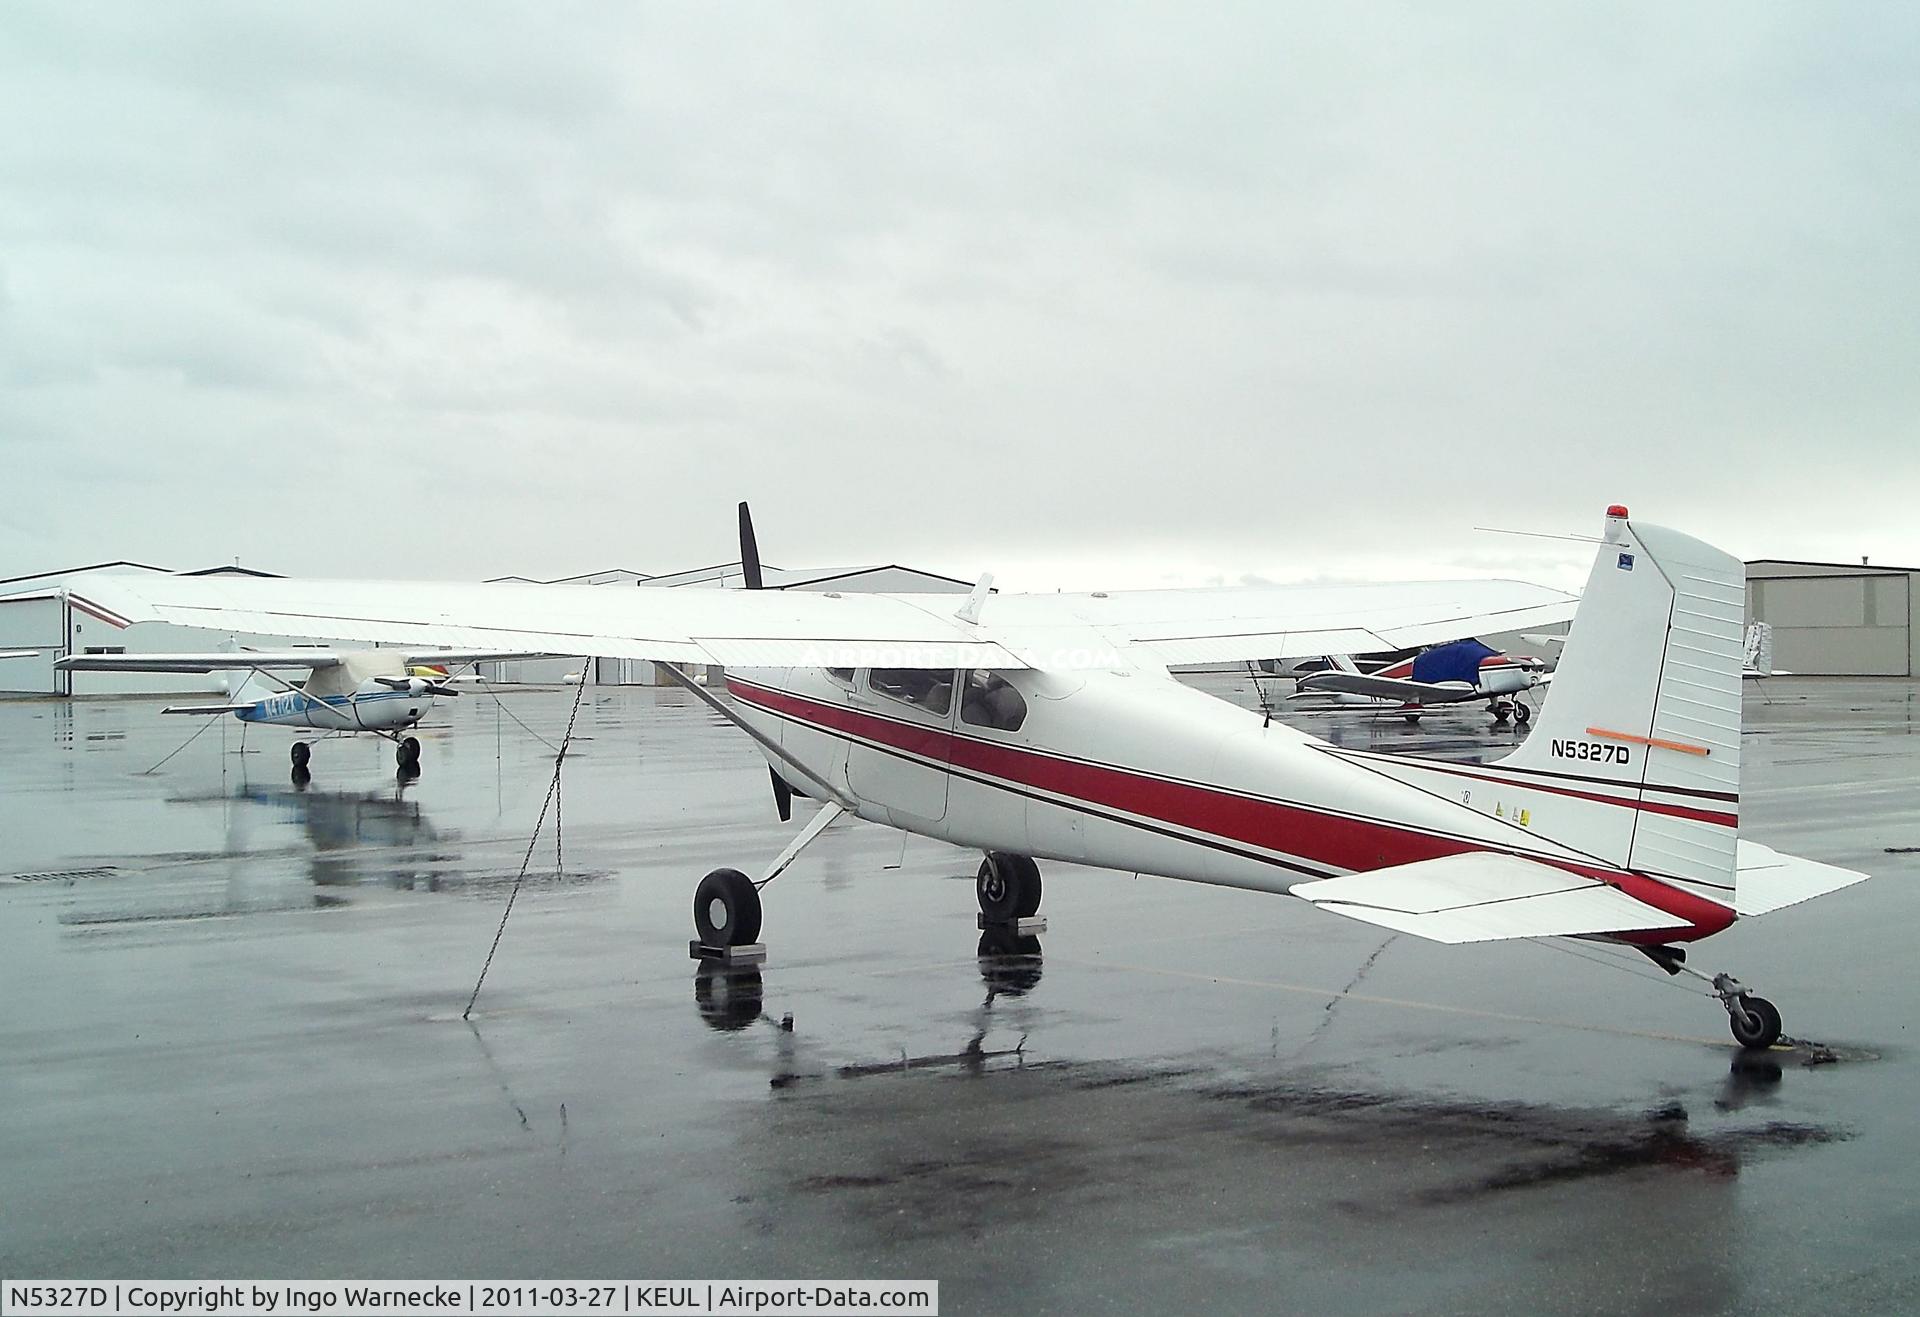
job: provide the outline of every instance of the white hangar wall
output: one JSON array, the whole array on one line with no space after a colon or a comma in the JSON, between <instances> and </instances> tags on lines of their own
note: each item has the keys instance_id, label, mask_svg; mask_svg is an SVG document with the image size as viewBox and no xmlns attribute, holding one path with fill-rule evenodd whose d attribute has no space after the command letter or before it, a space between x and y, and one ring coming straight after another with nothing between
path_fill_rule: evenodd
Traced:
<instances>
[{"instance_id":1,"label":"white hangar wall","mask_svg":"<svg viewBox=\"0 0 1920 1317\"><path fill-rule=\"evenodd\" d=\"M1747 562L1747 619L1766 622L1773 628L1773 663L1777 670L1800 675L1910 676L1920 671L1920 639L1912 621L1918 569L1766 559Z\"/></svg>"},{"instance_id":2,"label":"white hangar wall","mask_svg":"<svg viewBox=\"0 0 1920 1317\"><path fill-rule=\"evenodd\" d=\"M222 693L225 679L216 674L58 672L53 661L71 654L197 652L221 650L231 642L240 646L281 648L320 643L312 639L211 631L162 623L144 623L122 629L91 613L72 593L84 596L86 580L103 575L168 574L161 568L129 562L116 562L0 581L0 650L33 648L40 652L29 658L0 659L0 693L71 696ZM239 570L239 574L259 576L268 574Z\"/></svg>"}]
</instances>

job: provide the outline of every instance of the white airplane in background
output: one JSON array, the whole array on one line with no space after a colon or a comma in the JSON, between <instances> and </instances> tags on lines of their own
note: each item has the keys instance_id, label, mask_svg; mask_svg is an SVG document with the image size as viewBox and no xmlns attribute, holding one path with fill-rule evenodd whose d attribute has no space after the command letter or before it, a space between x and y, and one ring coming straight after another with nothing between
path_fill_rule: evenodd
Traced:
<instances>
[{"instance_id":1,"label":"white airplane in background","mask_svg":"<svg viewBox=\"0 0 1920 1317\"><path fill-rule=\"evenodd\" d=\"M1474 638L1434 646L1413 656L1364 673L1349 655L1329 655L1330 670L1300 676L1292 699L1331 699L1336 705L1395 710L1416 724L1426 707L1486 700L1495 723L1505 723L1509 716L1522 725L1530 721L1531 709L1515 697L1550 680L1545 663L1537 659L1500 653Z\"/></svg>"},{"instance_id":2,"label":"white airplane in background","mask_svg":"<svg viewBox=\"0 0 1920 1317\"><path fill-rule=\"evenodd\" d=\"M1743 1046L1768 1046L1780 1036L1779 1011L1731 976L1688 968L1685 946L1753 916L1856 883L1865 875L1739 840L1742 563L1676 531L1632 522L1619 506L1608 509L1602 542L1547 704L1528 740L1494 764L1456 764L1336 747L1173 680L1165 666L1395 649L1567 620L1573 598L1516 581L992 595L986 576L956 611L951 596L652 589L563 591L536 586L142 577L88 584L88 599L123 619L411 645L505 647L652 660L752 738L770 763L778 800L800 791L823 804L756 882L735 868L715 868L694 889L695 952L760 954L761 889L844 814L986 852L975 882L983 922L1003 926L1037 912L1042 894L1036 857L1294 896L1331 913L1446 943L1561 936L1611 941L1711 984ZM730 704L669 665L729 664ZM757 585L757 557L742 504L742 560Z\"/></svg>"},{"instance_id":3,"label":"white airplane in background","mask_svg":"<svg viewBox=\"0 0 1920 1317\"><path fill-rule=\"evenodd\" d=\"M53 666L58 670L112 672L227 673L228 699L225 703L164 707L162 714L234 715L240 722L318 731L336 735L376 735L395 742L397 763L404 772L419 771L420 742L408 733L430 712L437 698L459 696L431 666L475 662L526 655L395 649L355 651L301 648L275 652L240 650L214 653L90 654L58 659ZM294 776L307 774L312 744L297 739L290 750ZM310 674L299 684L273 674L299 670Z\"/></svg>"}]
</instances>

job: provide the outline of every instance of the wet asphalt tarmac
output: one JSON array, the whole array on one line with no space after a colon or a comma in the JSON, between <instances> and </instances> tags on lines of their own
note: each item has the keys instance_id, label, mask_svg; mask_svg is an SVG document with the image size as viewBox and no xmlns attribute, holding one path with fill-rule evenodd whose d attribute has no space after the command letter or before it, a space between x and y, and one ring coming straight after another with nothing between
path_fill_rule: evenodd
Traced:
<instances>
[{"instance_id":1,"label":"wet asphalt tarmac","mask_svg":"<svg viewBox=\"0 0 1920 1317\"><path fill-rule=\"evenodd\" d=\"M383 742L323 742L305 791L289 784L286 733L219 722L149 775L195 729L144 700L0 702L0 1272L16 1277L937 1277L945 1311L1910 1311L1920 1304L1920 1144L1912 955L1920 850L1920 755L1914 683L1778 679L1748 696L1744 829L1775 847L1874 872L1875 882L1735 927L1692 953L1698 967L1731 970L1779 1004L1797 1045L1758 1059L1736 1053L1718 1005L1630 957L1567 944L1432 945L1321 914L1293 900L1050 864L1038 955L981 954L969 853L858 823L834 828L767 892L768 964L760 978L702 975L686 957L691 887L712 866L758 869L783 845L761 761L745 740L681 691L588 690L560 798L561 846L542 838L470 1025L460 1019L526 850L573 690L472 694L436 714L419 780L399 785ZM1316 731L1365 744L1469 759L1498 754L1516 735L1468 709L1413 727L1347 715L1311 719ZM1251 703L1247 680L1211 677L1212 689Z\"/></svg>"}]
</instances>

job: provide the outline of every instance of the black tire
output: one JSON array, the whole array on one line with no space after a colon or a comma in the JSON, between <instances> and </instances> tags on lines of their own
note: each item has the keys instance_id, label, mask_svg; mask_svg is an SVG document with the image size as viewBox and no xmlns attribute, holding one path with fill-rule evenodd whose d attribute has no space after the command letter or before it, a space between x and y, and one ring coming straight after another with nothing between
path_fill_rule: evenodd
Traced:
<instances>
[{"instance_id":1,"label":"black tire","mask_svg":"<svg viewBox=\"0 0 1920 1317\"><path fill-rule=\"evenodd\" d=\"M409 762L418 764L421 754L421 744L416 737L407 736L400 743L400 748L404 751Z\"/></svg>"},{"instance_id":2,"label":"black tire","mask_svg":"<svg viewBox=\"0 0 1920 1317\"><path fill-rule=\"evenodd\" d=\"M703 946L726 947L748 945L757 941L761 927L761 906L758 892L748 878L738 870L722 868L711 871L697 886L693 904L695 928Z\"/></svg>"},{"instance_id":3,"label":"black tire","mask_svg":"<svg viewBox=\"0 0 1920 1317\"><path fill-rule=\"evenodd\" d=\"M1030 857L1006 852L989 852L976 875L976 893L981 913L990 922L1002 923L1036 915L1042 899L1042 885L1038 866Z\"/></svg>"},{"instance_id":4,"label":"black tire","mask_svg":"<svg viewBox=\"0 0 1920 1317\"><path fill-rule=\"evenodd\" d=\"M759 1020L764 1012L764 986L760 972L752 969L734 970L704 962L696 971L694 990L696 1005L703 1022L716 1031L733 1032L745 1029Z\"/></svg>"},{"instance_id":5,"label":"black tire","mask_svg":"<svg viewBox=\"0 0 1920 1317\"><path fill-rule=\"evenodd\" d=\"M1508 719L1508 714L1505 709L1495 708L1491 711L1493 723L1497 726L1502 726L1506 724Z\"/></svg>"},{"instance_id":6,"label":"black tire","mask_svg":"<svg viewBox=\"0 0 1920 1317\"><path fill-rule=\"evenodd\" d=\"M1531 711L1527 705L1516 702L1513 712L1513 718L1517 724L1524 725L1530 723Z\"/></svg>"},{"instance_id":7,"label":"black tire","mask_svg":"<svg viewBox=\"0 0 1920 1317\"><path fill-rule=\"evenodd\" d=\"M1032 858L1023 855L1013 857L1021 870L1021 890L1016 915L1020 918L1029 918L1036 915L1041 904L1043 891L1040 871L1036 862Z\"/></svg>"},{"instance_id":8,"label":"black tire","mask_svg":"<svg viewBox=\"0 0 1920 1317\"><path fill-rule=\"evenodd\" d=\"M1730 1014L1730 1025L1733 1035L1743 1048L1757 1051L1771 1047L1781 1036L1782 1024L1779 1012L1769 1000L1745 994L1735 1004L1743 1009L1739 1012Z\"/></svg>"},{"instance_id":9,"label":"black tire","mask_svg":"<svg viewBox=\"0 0 1920 1317\"><path fill-rule=\"evenodd\" d=\"M311 757L311 747L305 742L295 742L291 748L290 755L292 766L297 769L303 769L307 767Z\"/></svg>"},{"instance_id":10,"label":"black tire","mask_svg":"<svg viewBox=\"0 0 1920 1317\"><path fill-rule=\"evenodd\" d=\"M1407 714L1403 716L1406 723L1410 726L1417 727L1422 716L1418 714Z\"/></svg>"}]
</instances>

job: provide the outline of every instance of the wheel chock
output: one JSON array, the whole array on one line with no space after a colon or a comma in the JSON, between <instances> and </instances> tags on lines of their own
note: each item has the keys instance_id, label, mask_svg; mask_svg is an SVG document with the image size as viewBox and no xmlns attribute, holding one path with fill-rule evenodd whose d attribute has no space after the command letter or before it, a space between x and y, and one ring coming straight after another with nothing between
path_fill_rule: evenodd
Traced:
<instances>
[{"instance_id":1,"label":"wheel chock","mask_svg":"<svg viewBox=\"0 0 1920 1317\"><path fill-rule=\"evenodd\" d=\"M986 931L990 929L1003 930L1015 936L1035 936L1047 932L1047 918L1043 916L1032 916L998 921L990 920L983 914L978 914L975 919L978 931Z\"/></svg>"},{"instance_id":2,"label":"wheel chock","mask_svg":"<svg viewBox=\"0 0 1920 1317\"><path fill-rule=\"evenodd\" d=\"M726 947L716 947L703 944L697 940L691 940L689 946L690 959L715 963L733 967L756 966L765 963L767 951L764 943L755 943Z\"/></svg>"}]
</instances>

